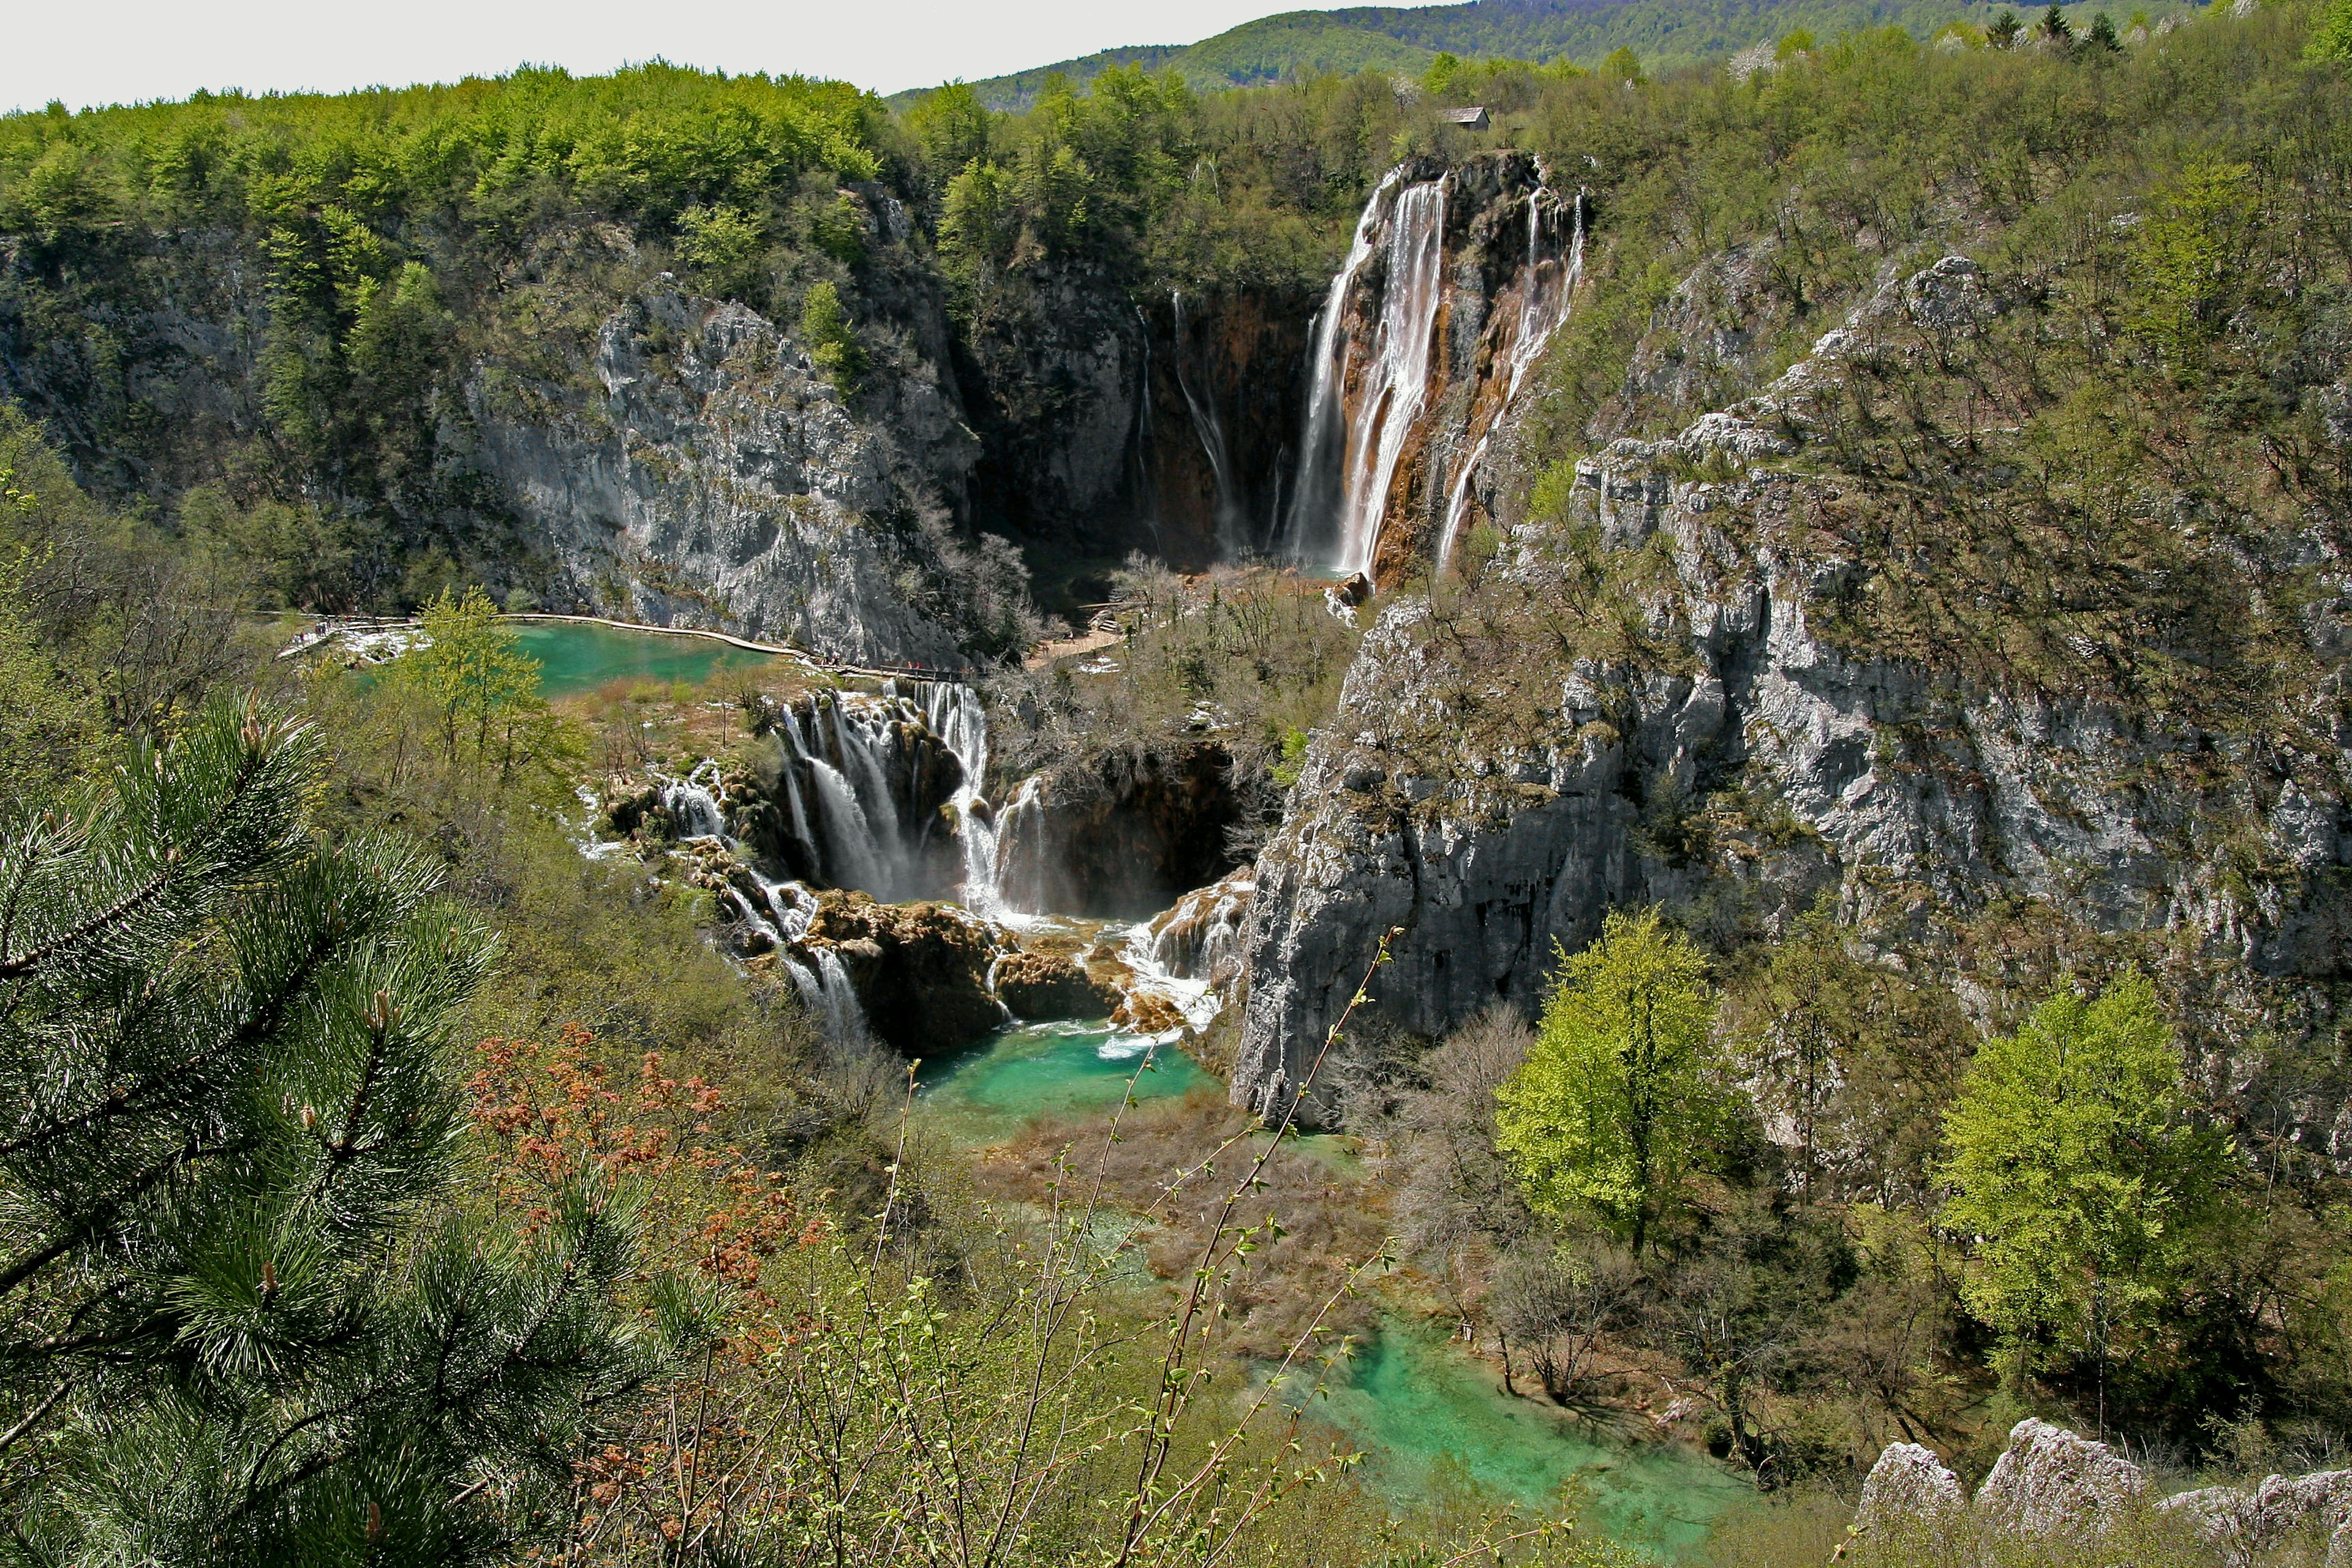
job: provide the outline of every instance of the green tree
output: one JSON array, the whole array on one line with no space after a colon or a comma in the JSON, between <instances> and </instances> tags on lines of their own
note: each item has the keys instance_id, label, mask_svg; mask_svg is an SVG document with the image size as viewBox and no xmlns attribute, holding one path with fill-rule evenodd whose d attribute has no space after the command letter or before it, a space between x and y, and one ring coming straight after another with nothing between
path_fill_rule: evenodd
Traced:
<instances>
[{"instance_id":1,"label":"green tree","mask_svg":"<svg viewBox=\"0 0 2352 1568\"><path fill-rule=\"evenodd\" d=\"M2104 10L2094 14L2088 34L2088 40L2093 47L2108 53L2119 52L2123 47L2111 16Z\"/></svg>"},{"instance_id":2,"label":"green tree","mask_svg":"<svg viewBox=\"0 0 2352 1568\"><path fill-rule=\"evenodd\" d=\"M515 632L499 620L497 606L480 587L470 587L461 598L445 589L420 616L425 644L394 663L395 679L423 699L441 735L446 761L455 767L467 741L471 742L471 763L481 771L494 756L503 777L541 735L547 717L546 704L539 696L540 662L520 652Z\"/></svg>"},{"instance_id":3,"label":"green tree","mask_svg":"<svg viewBox=\"0 0 2352 1568\"><path fill-rule=\"evenodd\" d=\"M1638 1255L1660 1216L1671 1207L1696 1155L1720 1122L1724 1103L1720 1058L1712 1034L1716 1007L1702 956L1685 937L1664 929L1655 910L1633 916L1611 912L1597 941L1572 957L1564 955L1529 1058L1499 1091L1498 1143L1515 1160L1534 1207L1555 1215L1580 1207L1625 1233Z\"/></svg>"},{"instance_id":4,"label":"green tree","mask_svg":"<svg viewBox=\"0 0 2352 1568\"><path fill-rule=\"evenodd\" d=\"M921 148L935 180L940 183L988 156L992 119L975 89L960 82L946 85L928 94L908 111L905 122Z\"/></svg>"},{"instance_id":5,"label":"green tree","mask_svg":"<svg viewBox=\"0 0 2352 1568\"><path fill-rule=\"evenodd\" d=\"M2037 28L2041 36L2052 44L2070 47L2074 42L2074 36L2063 13L2061 5L2053 0Z\"/></svg>"},{"instance_id":6,"label":"green tree","mask_svg":"<svg viewBox=\"0 0 2352 1568\"><path fill-rule=\"evenodd\" d=\"M822 279L808 289L801 319L801 335L808 346L812 360L844 396L853 395L864 365L864 354L835 283Z\"/></svg>"},{"instance_id":7,"label":"green tree","mask_svg":"<svg viewBox=\"0 0 2352 1568\"><path fill-rule=\"evenodd\" d=\"M2232 1147L2223 1132L2199 1124L2183 1079L2182 1058L2157 1009L2149 981L2135 973L2092 999L2063 989L2041 1005L2016 1035L1987 1043L1968 1071L1944 1124L1948 1154L1941 1172L1952 1191L1939 1215L1945 1227L1979 1239L1961 1293L1969 1310L2009 1342L2013 1378L2054 1345L2068 1341L2098 1360L2102 1376L2114 1331L2159 1308L2189 1262L2191 1239L2214 1213L2230 1174Z\"/></svg>"},{"instance_id":8,"label":"green tree","mask_svg":"<svg viewBox=\"0 0 2352 1568\"><path fill-rule=\"evenodd\" d=\"M1602 61L1598 73L1606 81L1640 83L1647 81L1638 56L1632 48L1621 47L1609 54Z\"/></svg>"},{"instance_id":9,"label":"green tree","mask_svg":"<svg viewBox=\"0 0 2352 1568\"><path fill-rule=\"evenodd\" d=\"M758 281L758 263L764 247L764 237L759 220L737 207L722 205L691 206L680 216L678 252L698 289L714 297L740 300L752 299Z\"/></svg>"},{"instance_id":10,"label":"green tree","mask_svg":"<svg viewBox=\"0 0 2352 1568\"><path fill-rule=\"evenodd\" d=\"M492 954L487 934L435 892L427 864L387 840L322 847L300 809L317 781L318 748L308 731L255 710L214 705L169 749L135 745L106 790L0 826L0 970L11 994L0 1029L0 1501L21 1560L45 1563L467 1562L511 1550L513 1523L563 1496L580 1447L650 1367L614 1293L637 1268L631 1195L586 1171L559 1194L530 1235L492 1234L452 1201L464 1109L447 1056L453 1022Z\"/></svg>"},{"instance_id":11,"label":"green tree","mask_svg":"<svg viewBox=\"0 0 2352 1568\"><path fill-rule=\"evenodd\" d=\"M2336 63L2352 62L2352 0L2330 0L2315 16L2305 52L2305 58L2316 63Z\"/></svg>"},{"instance_id":12,"label":"green tree","mask_svg":"<svg viewBox=\"0 0 2352 1568\"><path fill-rule=\"evenodd\" d=\"M2224 322L2242 286L2260 196L2252 165L2207 158L2192 159L2160 187L2137 231L2132 258L2137 289L2131 325L2179 373L2193 373Z\"/></svg>"},{"instance_id":13,"label":"green tree","mask_svg":"<svg viewBox=\"0 0 2352 1568\"><path fill-rule=\"evenodd\" d=\"M2004 8L1986 28L1987 42L1994 48L2002 49L2013 48L2024 29L2021 21L2012 10Z\"/></svg>"}]
</instances>

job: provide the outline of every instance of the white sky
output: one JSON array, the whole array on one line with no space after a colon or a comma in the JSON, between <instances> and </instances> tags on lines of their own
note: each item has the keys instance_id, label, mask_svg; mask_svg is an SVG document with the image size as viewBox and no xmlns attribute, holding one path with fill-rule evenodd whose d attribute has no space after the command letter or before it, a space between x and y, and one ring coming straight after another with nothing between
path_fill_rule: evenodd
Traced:
<instances>
[{"instance_id":1,"label":"white sky","mask_svg":"<svg viewBox=\"0 0 2352 1568\"><path fill-rule=\"evenodd\" d=\"M957 78L977 79L1116 46L1192 42L1257 16L1298 7L1296 0L1197 0L1180 5L1138 0L402 0L359 6L347 0L6 0L8 46L0 51L0 112L60 100L73 107L185 96L196 88L323 91L499 73L525 61L560 65L582 75L654 57L736 73L762 71L841 78L887 93Z\"/></svg>"}]
</instances>

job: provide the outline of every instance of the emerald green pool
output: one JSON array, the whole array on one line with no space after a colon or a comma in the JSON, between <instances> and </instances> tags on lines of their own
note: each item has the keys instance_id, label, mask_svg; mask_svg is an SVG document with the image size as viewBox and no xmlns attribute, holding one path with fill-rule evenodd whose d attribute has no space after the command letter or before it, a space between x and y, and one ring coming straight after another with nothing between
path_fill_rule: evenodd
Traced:
<instances>
[{"instance_id":1,"label":"emerald green pool","mask_svg":"<svg viewBox=\"0 0 2352 1568\"><path fill-rule=\"evenodd\" d=\"M591 623L522 622L511 623L520 651L541 661L542 695L551 699L582 695L619 679L698 684L722 668L758 666L773 657L735 647L712 638L626 630Z\"/></svg>"},{"instance_id":2,"label":"emerald green pool","mask_svg":"<svg viewBox=\"0 0 2352 1568\"><path fill-rule=\"evenodd\" d=\"M1752 1488L1685 1447L1613 1439L1535 1400L1506 1395L1485 1370L1442 1339L1391 1319L1308 1409L1363 1448L1370 1483L1400 1499L1423 1497L1446 1469L1538 1511L1558 1509L1568 1492L1592 1532L1676 1559L1700 1547L1717 1515L1754 1497Z\"/></svg>"},{"instance_id":3,"label":"emerald green pool","mask_svg":"<svg viewBox=\"0 0 2352 1568\"><path fill-rule=\"evenodd\" d=\"M1366 1483L1399 1501L1420 1500L1450 1476L1543 1514L1573 1505L1591 1532L1676 1560L1700 1549L1717 1515L1755 1497L1750 1487L1687 1448L1626 1440L1589 1426L1538 1401L1505 1394L1489 1371L1442 1338L1391 1318L1307 1406L1309 1418L1329 1424L1367 1454ZM1214 1080L1179 1049L1093 1021L1034 1024L1003 1029L954 1057L924 1064L919 1073L918 1117L956 1143L975 1148L1007 1141L1040 1117L1098 1114L1105 1123L1132 1083L1138 1100L1180 1095ZM1148 1048L1151 1067L1137 1073Z\"/></svg>"},{"instance_id":4,"label":"emerald green pool","mask_svg":"<svg viewBox=\"0 0 2352 1568\"><path fill-rule=\"evenodd\" d=\"M918 1079L924 1118L958 1142L977 1145L1006 1141L1036 1118L1100 1110L1106 1119L1126 1095L1132 1079L1137 1100L1178 1095L1213 1080L1180 1049L1094 1021L1024 1025L1002 1030L956 1057L923 1064Z\"/></svg>"}]
</instances>

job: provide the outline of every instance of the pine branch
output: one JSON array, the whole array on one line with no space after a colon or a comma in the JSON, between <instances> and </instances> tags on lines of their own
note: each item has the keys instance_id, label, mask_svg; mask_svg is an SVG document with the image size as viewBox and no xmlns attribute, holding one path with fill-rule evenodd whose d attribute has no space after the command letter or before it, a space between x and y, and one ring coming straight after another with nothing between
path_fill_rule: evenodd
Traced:
<instances>
[{"instance_id":1,"label":"pine branch","mask_svg":"<svg viewBox=\"0 0 2352 1568\"><path fill-rule=\"evenodd\" d=\"M181 858L176 847L167 853L165 866L142 887L77 926L14 958L0 959L0 979L13 979L32 973L60 950L112 923L135 908L157 896L168 887Z\"/></svg>"},{"instance_id":2,"label":"pine branch","mask_svg":"<svg viewBox=\"0 0 2352 1568\"><path fill-rule=\"evenodd\" d=\"M30 1412L6 1432L0 1435L0 1453L4 1453L36 1427L63 1398L73 1386L74 1379L69 1377L63 1381Z\"/></svg>"}]
</instances>

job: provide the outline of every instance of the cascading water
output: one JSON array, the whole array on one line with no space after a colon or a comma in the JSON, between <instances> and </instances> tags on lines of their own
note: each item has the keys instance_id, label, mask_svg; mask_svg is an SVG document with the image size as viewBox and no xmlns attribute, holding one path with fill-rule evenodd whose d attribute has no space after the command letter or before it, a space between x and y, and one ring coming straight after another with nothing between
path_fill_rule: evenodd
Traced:
<instances>
[{"instance_id":1,"label":"cascading water","mask_svg":"<svg viewBox=\"0 0 2352 1568\"><path fill-rule=\"evenodd\" d=\"M956 756L962 767L963 782L950 803L957 815L965 870L961 891L965 908L983 918L1003 922L1016 917L1001 895L998 875L999 824L982 795L989 758L985 708L972 689L954 682L913 682L912 700L923 714L928 726ZM897 692L894 681L886 689Z\"/></svg>"},{"instance_id":2,"label":"cascading water","mask_svg":"<svg viewBox=\"0 0 2352 1568\"><path fill-rule=\"evenodd\" d=\"M1171 292L1176 378L1197 437L1211 467L1215 491L1215 525L1220 552L1229 558L1239 554L1244 542L1239 538L1244 521L1234 489L1227 447L1215 405L1213 387L1208 389L1207 401L1195 393L1185 368L1190 343L1183 295L1181 290Z\"/></svg>"},{"instance_id":3,"label":"cascading water","mask_svg":"<svg viewBox=\"0 0 2352 1568\"><path fill-rule=\"evenodd\" d=\"M1341 518L1338 570L1350 574L1371 569L1396 467L1420 413L1427 389L1432 342L1440 298L1447 181L1444 179L1406 188L1398 197L1389 236L1387 279L1370 364L1360 395L1360 416L1352 423L1345 470L1348 481Z\"/></svg>"},{"instance_id":4,"label":"cascading water","mask_svg":"<svg viewBox=\"0 0 2352 1568\"><path fill-rule=\"evenodd\" d=\"M715 761L707 758L684 780L669 784L662 792L663 804L677 825L679 837L688 839L723 837L723 816L712 786L718 773Z\"/></svg>"},{"instance_id":5,"label":"cascading water","mask_svg":"<svg viewBox=\"0 0 2352 1568\"><path fill-rule=\"evenodd\" d=\"M1528 194L1528 252L1523 268L1521 304L1507 388L1466 461L1463 463L1451 491L1438 544L1438 565L1444 571L1466 521L1473 481L1486 456L1493 432L1501 426L1526 376L1559 325L1566 320L1581 279L1585 237L1585 193L1581 190L1570 205L1570 236L1556 287L1544 288L1545 267L1540 253L1544 200L1549 192L1541 186Z\"/></svg>"},{"instance_id":6,"label":"cascading water","mask_svg":"<svg viewBox=\"0 0 2352 1568\"><path fill-rule=\"evenodd\" d=\"M1024 780L996 817L996 889L1000 908L1007 913L1034 913L1044 911L1045 871L1043 857L1045 811L1039 777ZM1014 850L1023 849L1026 853L1016 857Z\"/></svg>"},{"instance_id":7,"label":"cascading water","mask_svg":"<svg viewBox=\"0 0 2352 1568\"><path fill-rule=\"evenodd\" d=\"M1349 344L1344 331L1347 301L1358 276L1372 254L1377 228L1403 177L1401 168L1384 176L1360 215L1345 263L1334 278L1316 323L1307 426L1286 533L1288 551L1295 559L1304 560L1321 545L1320 532L1336 500L1334 480L1346 447L1347 422L1344 404Z\"/></svg>"}]
</instances>

